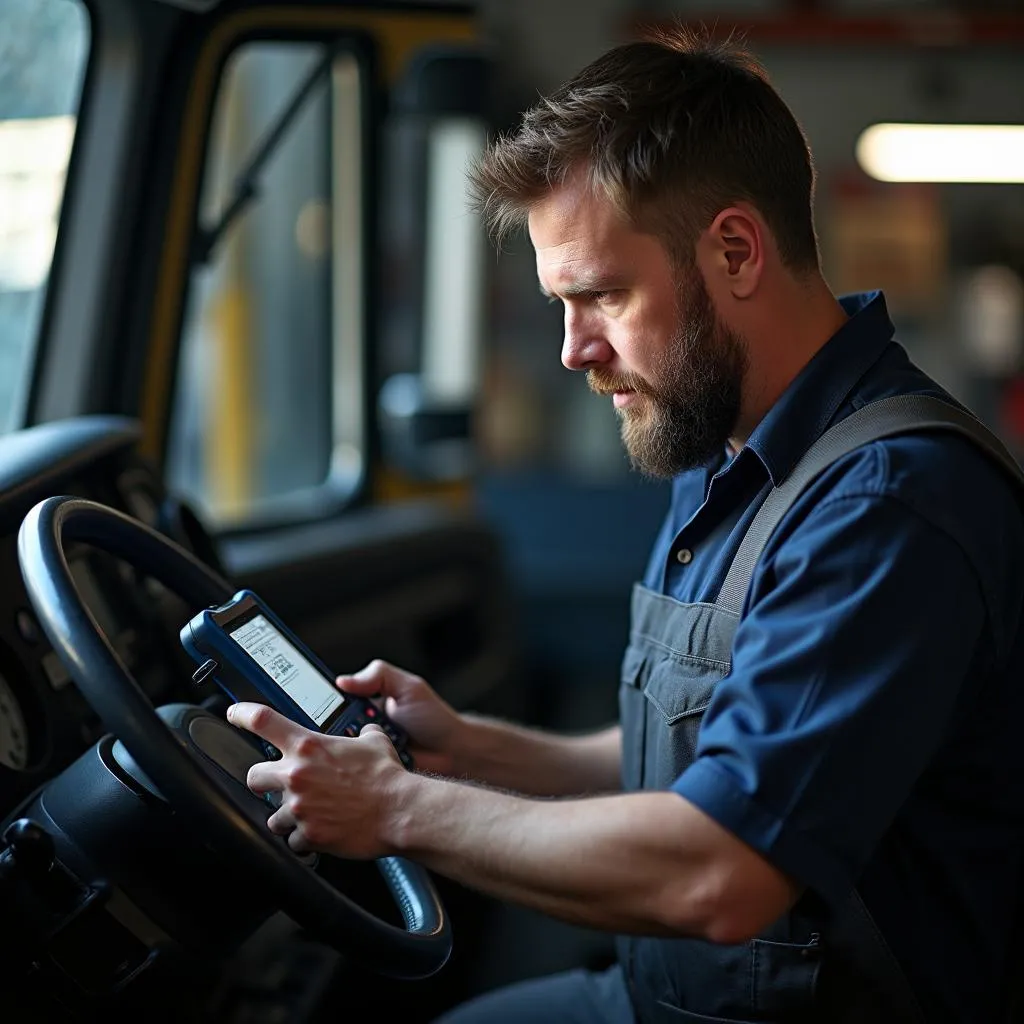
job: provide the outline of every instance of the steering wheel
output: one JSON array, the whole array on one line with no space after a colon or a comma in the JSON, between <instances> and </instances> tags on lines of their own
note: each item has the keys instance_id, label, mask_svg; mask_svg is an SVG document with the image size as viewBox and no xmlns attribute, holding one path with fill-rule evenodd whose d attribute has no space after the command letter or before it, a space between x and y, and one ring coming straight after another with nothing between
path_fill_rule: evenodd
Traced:
<instances>
[{"instance_id":1,"label":"steering wheel","mask_svg":"<svg viewBox=\"0 0 1024 1024\"><path fill-rule=\"evenodd\" d=\"M392 977L425 978L443 967L453 948L449 919L426 870L401 858L382 858L376 862L404 919L405 929L392 925L356 904L322 878L265 825L270 808L243 785L223 773L211 770L164 722L116 654L78 592L64 552L68 542L81 542L118 557L157 580L196 609L226 602L234 589L197 559L159 533L120 512L97 503L72 497L52 497L37 504L22 521L18 542L19 561L28 595L48 638L88 702L168 802L223 855L246 869L296 922L320 940Z\"/></svg>"}]
</instances>

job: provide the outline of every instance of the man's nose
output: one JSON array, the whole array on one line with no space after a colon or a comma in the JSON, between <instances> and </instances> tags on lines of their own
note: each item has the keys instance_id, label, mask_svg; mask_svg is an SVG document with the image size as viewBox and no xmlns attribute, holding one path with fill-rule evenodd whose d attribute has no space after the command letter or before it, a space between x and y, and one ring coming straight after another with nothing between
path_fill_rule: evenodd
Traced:
<instances>
[{"instance_id":1,"label":"man's nose","mask_svg":"<svg viewBox=\"0 0 1024 1024\"><path fill-rule=\"evenodd\" d=\"M571 370L585 370L608 363L614 354L611 346L599 331L595 330L593 325L587 323L585 318L576 317L567 309L564 324L564 337L561 355L562 365Z\"/></svg>"}]
</instances>

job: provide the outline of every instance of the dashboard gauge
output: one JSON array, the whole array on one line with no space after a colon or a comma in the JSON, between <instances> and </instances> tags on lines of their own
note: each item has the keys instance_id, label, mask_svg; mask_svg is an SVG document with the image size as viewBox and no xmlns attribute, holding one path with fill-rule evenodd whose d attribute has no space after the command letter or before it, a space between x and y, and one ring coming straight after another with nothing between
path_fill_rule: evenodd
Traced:
<instances>
[{"instance_id":1,"label":"dashboard gauge","mask_svg":"<svg viewBox=\"0 0 1024 1024\"><path fill-rule=\"evenodd\" d=\"M24 711L10 686L4 677L0 674L0 765L19 771L26 769L29 763L29 733Z\"/></svg>"}]
</instances>

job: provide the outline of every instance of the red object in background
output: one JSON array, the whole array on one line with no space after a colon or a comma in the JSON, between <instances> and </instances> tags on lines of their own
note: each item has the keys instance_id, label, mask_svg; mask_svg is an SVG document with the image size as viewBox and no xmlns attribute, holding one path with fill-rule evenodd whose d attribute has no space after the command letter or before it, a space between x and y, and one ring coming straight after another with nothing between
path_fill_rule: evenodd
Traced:
<instances>
[{"instance_id":1,"label":"red object in background","mask_svg":"<svg viewBox=\"0 0 1024 1024\"><path fill-rule=\"evenodd\" d=\"M1008 382L1002 393L999 412L1000 424L1005 437L1014 440L1024 440L1024 376L1018 376Z\"/></svg>"}]
</instances>

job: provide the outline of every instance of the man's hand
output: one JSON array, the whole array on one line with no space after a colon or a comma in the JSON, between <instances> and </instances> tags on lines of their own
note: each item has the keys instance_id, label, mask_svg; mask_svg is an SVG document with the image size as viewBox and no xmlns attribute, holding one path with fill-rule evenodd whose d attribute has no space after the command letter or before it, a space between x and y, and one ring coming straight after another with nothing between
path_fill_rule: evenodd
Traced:
<instances>
[{"instance_id":1,"label":"man's hand","mask_svg":"<svg viewBox=\"0 0 1024 1024\"><path fill-rule=\"evenodd\" d=\"M505 723L472 713L459 714L420 677L377 659L356 674L338 677L337 684L341 690L381 702L387 715L407 731L410 741L409 750L419 771L452 778L469 779L526 794L548 796L613 791L619 788L621 753L621 734L618 726L589 736L563 737Z\"/></svg>"},{"instance_id":2,"label":"man's hand","mask_svg":"<svg viewBox=\"0 0 1024 1024\"><path fill-rule=\"evenodd\" d=\"M336 681L340 690L366 698L382 698L385 714L408 733L410 753L418 770L449 776L456 774L456 754L465 743L466 723L456 711L435 692L424 679L379 659L372 662L356 674L339 676Z\"/></svg>"},{"instance_id":3,"label":"man's hand","mask_svg":"<svg viewBox=\"0 0 1024 1024\"><path fill-rule=\"evenodd\" d=\"M268 820L268 827L277 835L287 835L289 846L297 852L321 851L355 859L373 859L394 853L385 839L387 814L397 806L401 783L410 776L399 760L391 742L377 725L364 726L358 738L330 736L301 727L267 706L255 703L239 703L228 708L228 721L259 736L281 751L282 759L253 765L248 772L247 785L254 793L282 792L282 805Z\"/></svg>"},{"instance_id":4,"label":"man's hand","mask_svg":"<svg viewBox=\"0 0 1024 1024\"><path fill-rule=\"evenodd\" d=\"M754 935L785 911L797 897L800 889L756 852L674 792L656 792L562 800L534 800L404 770L387 736L376 726L366 726L358 738L329 736L303 728L264 705L243 702L228 709L229 722L260 736L283 752L281 760L256 764L248 771L247 784L255 793L282 792L283 804L267 823L298 852L318 850L356 859L403 855L462 883L582 925L635 934L698 935L720 942L740 942Z\"/></svg>"}]
</instances>

